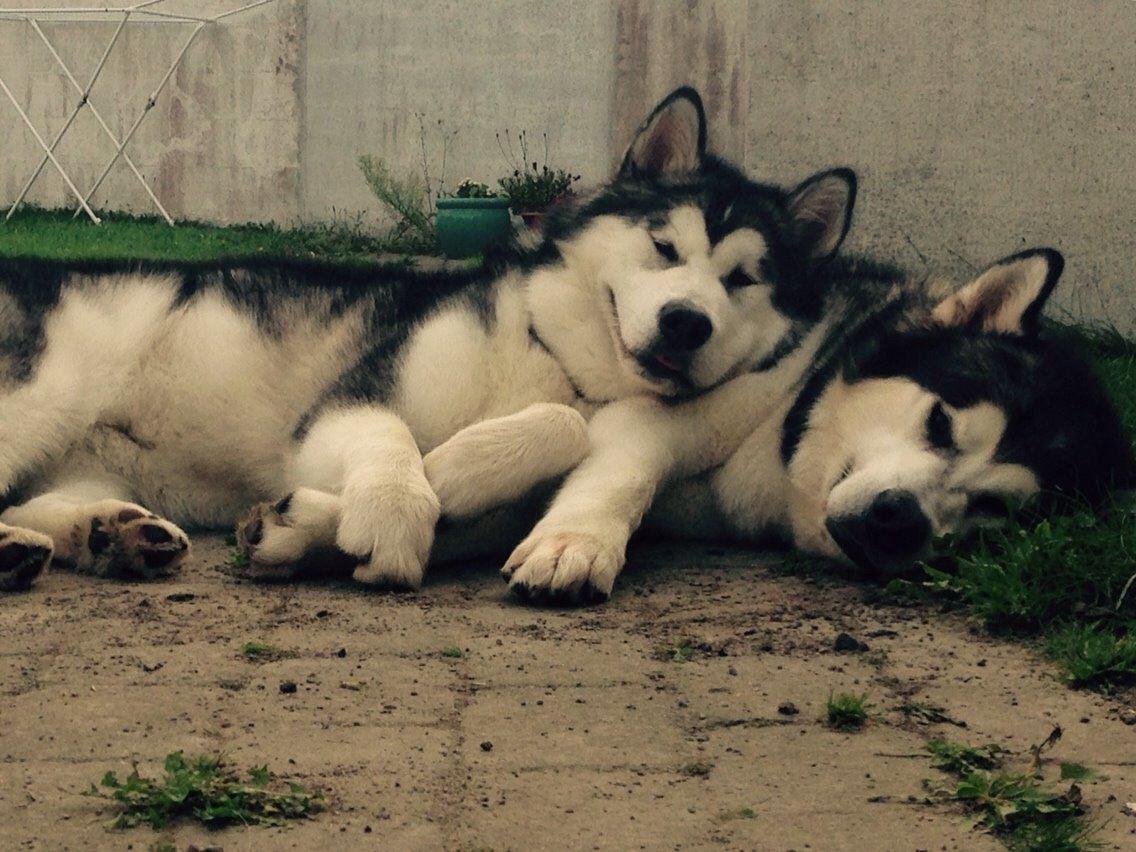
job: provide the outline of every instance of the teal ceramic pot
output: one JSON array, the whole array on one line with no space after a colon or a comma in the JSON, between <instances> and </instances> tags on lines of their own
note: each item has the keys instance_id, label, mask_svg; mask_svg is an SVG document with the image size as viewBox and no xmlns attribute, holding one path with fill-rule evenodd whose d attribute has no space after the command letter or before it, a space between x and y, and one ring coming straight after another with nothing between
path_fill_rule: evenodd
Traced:
<instances>
[{"instance_id":1,"label":"teal ceramic pot","mask_svg":"<svg viewBox=\"0 0 1136 852\"><path fill-rule=\"evenodd\" d=\"M489 244L505 236L510 229L509 200L506 196L490 198L443 198L438 200L436 206L436 226L439 248L443 255L452 259L468 258L482 253Z\"/></svg>"}]
</instances>

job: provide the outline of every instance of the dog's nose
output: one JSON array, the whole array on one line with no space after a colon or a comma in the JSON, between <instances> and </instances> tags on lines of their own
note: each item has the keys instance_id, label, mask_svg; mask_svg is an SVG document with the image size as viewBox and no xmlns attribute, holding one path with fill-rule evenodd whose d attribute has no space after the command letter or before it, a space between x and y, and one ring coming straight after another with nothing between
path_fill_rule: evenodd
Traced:
<instances>
[{"instance_id":1,"label":"dog's nose","mask_svg":"<svg viewBox=\"0 0 1136 852\"><path fill-rule=\"evenodd\" d=\"M691 352L703 346L712 335L713 327L709 317L686 302L677 301L665 304L660 311L658 321L659 329L664 345L669 349L681 352Z\"/></svg>"},{"instance_id":2,"label":"dog's nose","mask_svg":"<svg viewBox=\"0 0 1136 852\"><path fill-rule=\"evenodd\" d=\"M899 567L904 563L917 557L929 539L931 531L930 523L914 494L905 490L889 489L878 494L862 514L828 519L825 525L840 548L855 562L863 567L878 568Z\"/></svg>"},{"instance_id":3,"label":"dog's nose","mask_svg":"<svg viewBox=\"0 0 1136 852\"><path fill-rule=\"evenodd\" d=\"M921 549L930 533L930 524L914 495L908 491L889 489L877 495L868 509L866 519L867 543L882 552L899 556L913 555Z\"/></svg>"}]
</instances>

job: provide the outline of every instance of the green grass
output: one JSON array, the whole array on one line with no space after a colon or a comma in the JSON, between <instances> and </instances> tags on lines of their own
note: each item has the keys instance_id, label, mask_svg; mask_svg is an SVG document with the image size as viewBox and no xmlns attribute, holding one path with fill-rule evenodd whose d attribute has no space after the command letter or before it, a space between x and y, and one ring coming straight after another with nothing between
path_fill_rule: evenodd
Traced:
<instances>
[{"instance_id":1,"label":"green grass","mask_svg":"<svg viewBox=\"0 0 1136 852\"><path fill-rule=\"evenodd\" d=\"M322 795L294 783L276 783L265 766L251 768L243 778L218 756L202 756L187 758L179 751L166 756L163 776L159 779L143 778L136 767L121 781L113 771L106 772L99 785L92 784L86 794L114 802L118 812L112 824L117 828L127 828L145 824L158 830L178 818L192 819L210 828L218 828L229 824L276 826L292 820L312 817L323 808Z\"/></svg>"},{"instance_id":2,"label":"green grass","mask_svg":"<svg viewBox=\"0 0 1136 852\"><path fill-rule=\"evenodd\" d=\"M1070 686L1091 688L1107 693L1136 681L1136 620L1110 626L1083 624L1067 624L1050 632L1045 643L1046 653L1060 665Z\"/></svg>"},{"instance_id":3,"label":"green grass","mask_svg":"<svg viewBox=\"0 0 1136 852\"><path fill-rule=\"evenodd\" d=\"M442 649L441 655L446 658L460 659L464 656L463 651L459 648L455 646L449 646Z\"/></svg>"},{"instance_id":4,"label":"green grass","mask_svg":"<svg viewBox=\"0 0 1136 852\"><path fill-rule=\"evenodd\" d=\"M1093 779L1096 775L1095 771L1090 768L1078 763L1070 762L1060 762L1060 774L1061 780L1066 780L1079 782Z\"/></svg>"},{"instance_id":5,"label":"green grass","mask_svg":"<svg viewBox=\"0 0 1136 852\"><path fill-rule=\"evenodd\" d=\"M261 662L279 658L281 654L280 650L270 644L258 641L250 641L241 645L240 650L241 656L250 661Z\"/></svg>"},{"instance_id":6,"label":"green grass","mask_svg":"<svg viewBox=\"0 0 1136 852\"><path fill-rule=\"evenodd\" d=\"M1056 740L1052 734L1049 740L1034 748L1034 764L1025 772L1003 769L1004 757L1010 753L996 745L974 747L942 740L932 740L927 744L933 766L955 777L954 784L936 787L929 782L924 782L938 800L958 803L973 816L976 822L1000 839L1008 848L1025 852L1078 852L1097 848L1092 839L1093 827L1087 822L1079 790L1075 784L1063 791L1038 778L1041 752ZM1061 780L1084 780L1091 776L1091 770L1077 764L1062 763Z\"/></svg>"},{"instance_id":7,"label":"green grass","mask_svg":"<svg viewBox=\"0 0 1136 852\"><path fill-rule=\"evenodd\" d=\"M835 695L831 693L826 701L825 716L825 722L832 729L845 732L857 731L863 728L869 720L869 714L870 706L867 701L867 694L840 693Z\"/></svg>"},{"instance_id":8,"label":"green grass","mask_svg":"<svg viewBox=\"0 0 1136 852\"><path fill-rule=\"evenodd\" d=\"M934 739L927 743L927 750L932 754L932 767L957 775L967 774L975 771L996 769L1002 765L1003 756L1007 753L1001 747L993 744L980 747L973 747L940 739Z\"/></svg>"},{"instance_id":9,"label":"green grass","mask_svg":"<svg viewBox=\"0 0 1136 852\"><path fill-rule=\"evenodd\" d=\"M680 770L681 774L689 777L708 778L713 768L713 764L703 761L696 761L684 765Z\"/></svg>"},{"instance_id":10,"label":"green grass","mask_svg":"<svg viewBox=\"0 0 1136 852\"><path fill-rule=\"evenodd\" d=\"M691 640L687 639L672 645L661 645L656 650L656 657L661 660L671 662L685 663L694 659L697 653L697 649Z\"/></svg>"},{"instance_id":11,"label":"green grass","mask_svg":"<svg viewBox=\"0 0 1136 852\"><path fill-rule=\"evenodd\" d=\"M221 258L244 259L259 257L314 258L345 262L370 262L379 253L402 253L414 247L391 237L378 237L368 233L358 218L285 230L271 225L251 224L227 227L185 221L172 228L159 218L100 212L104 224L95 226L85 216L73 220L69 212L24 208L6 223L0 218L0 257L32 257L62 260L138 260L207 261Z\"/></svg>"}]
</instances>

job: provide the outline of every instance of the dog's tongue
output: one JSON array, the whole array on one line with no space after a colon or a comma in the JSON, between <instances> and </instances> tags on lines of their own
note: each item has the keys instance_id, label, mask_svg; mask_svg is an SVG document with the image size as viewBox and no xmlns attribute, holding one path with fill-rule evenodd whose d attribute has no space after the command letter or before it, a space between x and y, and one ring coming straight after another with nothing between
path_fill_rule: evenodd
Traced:
<instances>
[{"instance_id":1,"label":"dog's tongue","mask_svg":"<svg viewBox=\"0 0 1136 852\"><path fill-rule=\"evenodd\" d=\"M668 370L679 371L679 366L676 362L665 356L661 355L657 355L655 359L657 363L658 363Z\"/></svg>"}]
</instances>

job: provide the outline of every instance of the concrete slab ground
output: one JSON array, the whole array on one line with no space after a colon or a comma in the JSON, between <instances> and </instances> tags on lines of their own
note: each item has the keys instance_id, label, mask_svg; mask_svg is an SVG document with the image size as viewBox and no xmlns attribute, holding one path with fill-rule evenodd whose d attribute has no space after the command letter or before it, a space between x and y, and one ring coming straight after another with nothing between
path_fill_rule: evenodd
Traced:
<instances>
[{"instance_id":1,"label":"concrete slab ground","mask_svg":"<svg viewBox=\"0 0 1136 852\"><path fill-rule=\"evenodd\" d=\"M658 544L639 548L611 603L589 610L535 610L513 601L491 565L438 571L417 595L372 595L346 583L263 587L234 579L224 568L229 553L219 537L198 537L194 560L175 581L144 584L103 582L58 572L46 576L33 591L0 599L0 848L147 849L165 841L183 849L339 848L822 849L1000 849L951 808L923 803L922 779L946 780L930 768L922 747L931 736L999 743L1023 755L1060 723L1065 733L1050 757L1088 764L1099 773L1083 790L1106 848L1134 848L1136 819L1123 813L1122 803L1136 799L1136 730L1118 718L1133 695L1108 698L1067 690L1030 648L981 636L957 616L882 603L877 588L830 577L786 576L770 558L752 552ZM286 828L209 831L183 823L164 830L111 831L107 806L80 793L107 770L159 772L162 756L173 750L223 753L243 769L257 764L326 792L330 808L315 819ZM867 691L878 715L861 734L834 733L819 720L832 691ZM919 725L894 708L908 699L934 704L964 725ZM268 642L286 653L274 662L250 663L238 651L248 641ZM842 630L870 646L865 654L838 654L832 645ZM665 651L685 642L693 655L684 663ZM784 701L797 705L795 716L778 712Z\"/></svg>"}]
</instances>

